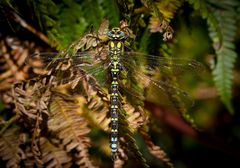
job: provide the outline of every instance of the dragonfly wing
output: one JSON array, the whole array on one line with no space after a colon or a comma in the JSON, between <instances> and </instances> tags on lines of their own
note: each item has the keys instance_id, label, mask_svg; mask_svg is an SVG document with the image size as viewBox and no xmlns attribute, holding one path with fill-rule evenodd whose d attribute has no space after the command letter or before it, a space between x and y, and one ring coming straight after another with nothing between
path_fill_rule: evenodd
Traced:
<instances>
[{"instance_id":1,"label":"dragonfly wing","mask_svg":"<svg viewBox=\"0 0 240 168\"><path fill-rule=\"evenodd\" d=\"M192 97L185 91L179 88L178 87L176 84L171 81L166 80L158 79L151 77L139 72L136 72L136 77L139 81L143 81L144 87L147 88L148 88L146 94L147 99L151 101L154 101L159 104L174 106L179 106L179 104L183 104L182 105L187 107L191 107L194 105L194 101Z\"/></svg>"},{"instance_id":2,"label":"dragonfly wing","mask_svg":"<svg viewBox=\"0 0 240 168\"><path fill-rule=\"evenodd\" d=\"M104 68L100 66L98 67L93 67L90 69L82 69L74 68L74 69L76 73L72 78L71 80L67 79L62 79L61 82L64 83L70 83L71 85L71 89L73 93L81 93L81 95L85 96L89 96L93 94L94 91L101 91L101 93L104 93L103 88L106 88L108 83L108 79L106 73L108 73L105 68Z\"/></svg>"},{"instance_id":3,"label":"dragonfly wing","mask_svg":"<svg viewBox=\"0 0 240 168\"><path fill-rule=\"evenodd\" d=\"M135 81L131 78L135 78L136 83L132 84L129 84L125 85L125 89L127 93L131 94L131 95L139 98L144 96L152 101L158 100L159 101L155 103L157 103L165 105L176 106L174 103L177 101L184 103L184 106L190 107L194 104L193 98L190 97L185 91L178 88L176 84L167 78L164 79L162 76L157 76L156 69L148 70L147 69L144 65L142 66L135 61L129 58L130 59L124 59L124 58L121 60L124 68L127 73L127 78L132 80L126 80L129 81ZM156 67L161 69L160 72L164 66L157 66L159 67ZM143 90L147 91L143 95Z\"/></svg>"},{"instance_id":4,"label":"dragonfly wing","mask_svg":"<svg viewBox=\"0 0 240 168\"><path fill-rule=\"evenodd\" d=\"M26 62L33 68L34 72L39 72L36 74L45 75L50 75L55 76L55 80L57 81L57 85L67 84L71 84L72 89L74 89L80 81L86 80L91 81L95 81L89 79L96 79L96 81L90 83L95 87L99 86L103 87L106 83L106 70L108 67L107 60L101 60L102 57L91 52L81 52L69 57L63 57L60 53L48 52L46 53L37 53L32 55L28 58Z\"/></svg>"},{"instance_id":5,"label":"dragonfly wing","mask_svg":"<svg viewBox=\"0 0 240 168\"><path fill-rule=\"evenodd\" d=\"M95 66L74 66L69 69L67 70L69 71L64 71L60 74L58 76L61 81L61 84L65 84L69 82L70 81L78 81L87 78L95 78L99 86L103 87L105 86L107 79L108 81L107 71L106 67L103 67L102 64L95 64Z\"/></svg>"},{"instance_id":6,"label":"dragonfly wing","mask_svg":"<svg viewBox=\"0 0 240 168\"><path fill-rule=\"evenodd\" d=\"M144 64L146 70L149 70L160 69L162 73L171 74L177 77L183 75L181 74L187 73L198 74L205 71L205 66L201 63L195 60L178 58L170 58L162 57L154 55L150 55L136 52L126 52L124 56L121 58L125 61L128 61L129 59L133 59L137 62L141 64Z\"/></svg>"},{"instance_id":7,"label":"dragonfly wing","mask_svg":"<svg viewBox=\"0 0 240 168\"><path fill-rule=\"evenodd\" d=\"M96 52L80 52L73 55L61 55L61 53L53 52L43 52L41 53L37 53L33 54L28 57L27 56L26 63L29 65L33 68L37 68L42 69L49 70L53 68L56 70L58 70L62 68L63 70L68 68L72 66L79 66L84 65L82 66L89 65L93 65L98 63L101 62L103 57L102 58L103 53L99 54Z\"/></svg>"},{"instance_id":8,"label":"dragonfly wing","mask_svg":"<svg viewBox=\"0 0 240 168\"><path fill-rule=\"evenodd\" d=\"M107 87L107 85L109 78L109 68L110 64L106 62L107 63L100 62L99 63L90 65L85 65L77 66L79 65L74 66L74 69L82 69L80 70L84 73L82 74L84 75L80 76L81 78L90 77L96 79L97 84L101 87Z\"/></svg>"}]
</instances>

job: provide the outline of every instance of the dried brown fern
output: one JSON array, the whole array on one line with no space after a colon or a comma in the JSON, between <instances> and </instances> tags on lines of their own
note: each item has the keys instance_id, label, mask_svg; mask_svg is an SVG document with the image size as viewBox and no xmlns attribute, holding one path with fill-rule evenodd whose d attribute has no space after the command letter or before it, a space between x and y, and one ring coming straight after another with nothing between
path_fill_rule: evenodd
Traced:
<instances>
[{"instance_id":1,"label":"dried brown fern","mask_svg":"<svg viewBox=\"0 0 240 168\"><path fill-rule=\"evenodd\" d=\"M147 164L145 159L139 150L138 145L137 147L136 141L133 136L134 136L134 134L130 127L126 117L126 112L122 107L119 113L119 133L120 145L123 149L126 152L124 153L132 154L133 157L137 164L141 165L141 167L149 167Z\"/></svg>"},{"instance_id":2,"label":"dried brown fern","mask_svg":"<svg viewBox=\"0 0 240 168\"><path fill-rule=\"evenodd\" d=\"M39 118L39 116L42 116L42 114L48 115L48 105L50 98L51 91L50 93L51 80L47 80L47 78L44 78L40 79L40 77L38 81L38 79L34 79L23 82L16 83L13 88L13 93L16 113L24 118L24 122L33 128L35 128L35 124ZM41 113L41 115L38 114Z\"/></svg>"},{"instance_id":3,"label":"dried brown fern","mask_svg":"<svg viewBox=\"0 0 240 168\"><path fill-rule=\"evenodd\" d=\"M34 155L32 151L31 146L26 144L26 150L25 148L24 153L26 157L23 162L24 162L24 164L26 168L30 168L34 167L36 162L35 159Z\"/></svg>"},{"instance_id":4,"label":"dried brown fern","mask_svg":"<svg viewBox=\"0 0 240 168\"><path fill-rule=\"evenodd\" d=\"M4 37L0 42L0 73L0 97L1 101L5 103L7 105L12 103L11 87L14 82L27 79L28 76L29 66L25 64L25 60L31 51L31 50L34 46L35 50L36 48L34 44L27 41L20 41L19 39L11 37Z\"/></svg>"},{"instance_id":5,"label":"dried brown fern","mask_svg":"<svg viewBox=\"0 0 240 168\"><path fill-rule=\"evenodd\" d=\"M148 122L148 117L143 108L139 106L135 108L131 105L126 103L122 105L123 109L126 111L127 115L127 120L129 124L129 126L131 129L136 130L140 127L144 125Z\"/></svg>"},{"instance_id":6,"label":"dried brown fern","mask_svg":"<svg viewBox=\"0 0 240 168\"><path fill-rule=\"evenodd\" d=\"M68 153L74 152L74 160L76 164L82 167L94 167L89 157L88 150L90 143L90 139L86 135L91 131L87 126L87 121L77 113L79 112L81 107L77 104L78 102L68 96L59 93L55 93L51 98L50 109L50 113L48 122L48 126L51 133L59 139L61 140L62 144Z\"/></svg>"},{"instance_id":7,"label":"dried brown fern","mask_svg":"<svg viewBox=\"0 0 240 168\"><path fill-rule=\"evenodd\" d=\"M96 96L98 95L92 95L92 96L88 98L87 106L89 110L89 113L85 115L87 115L90 119L94 125L100 128L105 131L108 131L109 127L110 120L108 116L109 109L108 104L101 99L103 98Z\"/></svg>"},{"instance_id":8,"label":"dried brown fern","mask_svg":"<svg viewBox=\"0 0 240 168\"><path fill-rule=\"evenodd\" d=\"M72 99L68 96L61 93L52 92L54 76L48 80L49 75L45 77L16 84L13 91L15 99L16 113L20 115L26 127L31 128L30 135L32 137L31 154L38 166L53 166L58 167L58 165L63 165L69 168L70 163L74 163L82 167L94 167L90 160L88 155L89 139L87 135L90 131L87 127L87 123L78 112L80 108L76 100ZM57 162L56 151L59 151L62 157L66 153L67 158L72 158L64 160L61 162ZM50 142L57 138L62 142L56 146ZM54 91L63 89L61 87L57 88L55 87ZM48 137L43 141L45 133ZM31 161L27 163L31 166Z\"/></svg>"},{"instance_id":9,"label":"dried brown fern","mask_svg":"<svg viewBox=\"0 0 240 168\"><path fill-rule=\"evenodd\" d=\"M46 138L42 137L40 140L40 147L42 154L42 160L43 164L47 167L64 167L66 168L71 167L72 163L72 157L64 150L63 146L55 145L52 143Z\"/></svg>"},{"instance_id":10,"label":"dried brown fern","mask_svg":"<svg viewBox=\"0 0 240 168\"><path fill-rule=\"evenodd\" d=\"M25 155L23 151L20 147L21 142L20 139L20 132L18 128L11 128L4 132L4 133L0 138L0 156L2 159L3 160L7 161L6 166L8 168L16 168L20 167L19 162L25 158Z\"/></svg>"},{"instance_id":11,"label":"dried brown fern","mask_svg":"<svg viewBox=\"0 0 240 168\"><path fill-rule=\"evenodd\" d=\"M172 163L171 164L169 157L168 159L167 155L164 150L154 144L151 139L147 132L143 129L140 129L140 133L142 136L145 142L150 153L154 156L162 161L163 161L163 162L166 166L167 167L172 168L174 167Z\"/></svg>"},{"instance_id":12,"label":"dried brown fern","mask_svg":"<svg viewBox=\"0 0 240 168\"><path fill-rule=\"evenodd\" d=\"M153 14L152 15L150 18L149 27L151 32L159 32L164 33L163 36L163 40L166 41L172 39L174 31L170 25L169 24L171 18L173 18L173 15L183 2L183 1L172 0L166 1L155 1L157 2L150 0L143 0L143 2L144 6L151 10Z\"/></svg>"},{"instance_id":13,"label":"dried brown fern","mask_svg":"<svg viewBox=\"0 0 240 168\"><path fill-rule=\"evenodd\" d=\"M118 156L117 158L114 162L113 167L116 168L122 168L124 166L125 162L128 158L126 154L125 154L123 149L119 148L118 150L119 154L118 153L119 158Z\"/></svg>"},{"instance_id":14,"label":"dried brown fern","mask_svg":"<svg viewBox=\"0 0 240 168\"><path fill-rule=\"evenodd\" d=\"M39 80L29 80L24 82L16 83L13 88L13 94L15 106L15 112L21 117L21 121L30 131L30 135L32 139L31 148L33 155L35 159L35 163L40 167L42 166L41 156L41 152L39 148L39 139L41 135L41 131L46 128L46 119L42 119L47 117L48 115L48 106L51 92L50 91L51 80L47 80L47 78L39 78Z\"/></svg>"}]
</instances>

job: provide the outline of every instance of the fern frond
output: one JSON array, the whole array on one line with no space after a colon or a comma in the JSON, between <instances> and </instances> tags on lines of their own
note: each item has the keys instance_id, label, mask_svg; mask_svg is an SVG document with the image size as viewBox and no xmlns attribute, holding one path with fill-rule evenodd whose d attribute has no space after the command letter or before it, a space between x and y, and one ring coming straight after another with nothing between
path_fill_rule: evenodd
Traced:
<instances>
[{"instance_id":1,"label":"fern frond","mask_svg":"<svg viewBox=\"0 0 240 168\"><path fill-rule=\"evenodd\" d=\"M46 32L49 38L50 42L51 45L58 48L58 49L62 49L68 45L70 44L70 42L76 39L76 37L80 36L85 30L87 25L87 23L83 16L82 12L82 8L79 4L74 1L70 0L69 1L65 1L61 4L55 3L54 2L50 0L51 1L31 1L34 10L38 19L40 27Z\"/></svg>"},{"instance_id":2,"label":"fern frond","mask_svg":"<svg viewBox=\"0 0 240 168\"><path fill-rule=\"evenodd\" d=\"M41 159L42 155L41 151L40 150L39 144L40 138L41 129L40 127L40 123L43 119L42 118L41 111L37 113L37 117L35 123L35 125L32 131L32 139L31 148L37 167L42 167L43 165L43 163Z\"/></svg>"},{"instance_id":3,"label":"fern frond","mask_svg":"<svg viewBox=\"0 0 240 168\"><path fill-rule=\"evenodd\" d=\"M213 47L215 51L217 57L217 61L215 66L212 72L214 80L216 86L221 99L231 113L233 113L233 108L231 103L232 93L233 71L234 64L236 60L237 54L235 51L235 46L233 42L235 37L237 28L236 26L237 12L236 8L240 5L236 0L232 0L228 1L228 0L219 1L211 0L208 5L207 1L201 1L198 0L194 1L190 1L194 6L194 8L201 11L203 18L206 18L209 25L209 34L213 42Z\"/></svg>"},{"instance_id":4,"label":"fern frond","mask_svg":"<svg viewBox=\"0 0 240 168\"><path fill-rule=\"evenodd\" d=\"M88 151L90 140L87 136L91 129L87 128L87 123L84 118L79 115L78 112L80 108L76 101L68 96L59 93L55 93L52 97L51 99L50 108L50 114L49 118L48 123L49 130L53 132L58 138L62 140L62 144L68 153L73 152L71 151L76 151L75 157L75 163L80 166L83 167L94 167L89 157Z\"/></svg>"},{"instance_id":5,"label":"fern frond","mask_svg":"<svg viewBox=\"0 0 240 168\"><path fill-rule=\"evenodd\" d=\"M139 164L143 167L149 167L146 162L146 161L141 152L140 152L135 140L133 136L133 132L132 132L131 128L130 128L125 115L126 115L126 111L125 110L121 108L121 109L119 113L119 129L120 141L120 145L125 151L129 151L124 153L132 153L134 158L137 163L138 164ZM121 139L122 136L125 139Z\"/></svg>"},{"instance_id":6,"label":"fern frond","mask_svg":"<svg viewBox=\"0 0 240 168\"><path fill-rule=\"evenodd\" d=\"M164 32L163 36L163 40L166 41L172 38L174 32L172 28L169 24L171 18L172 19L174 15L174 14L178 8L182 5L183 1L176 0L160 1L154 2L151 0L144 0L143 3L149 8L150 8L153 13L151 19L150 17L149 27L151 32Z\"/></svg>"},{"instance_id":7,"label":"fern frond","mask_svg":"<svg viewBox=\"0 0 240 168\"><path fill-rule=\"evenodd\" d=\"M24 159L25 157L24 153L20 147L18 146L21 144L19 139L20 133L18 128L9 128L0 138L0 156L2 159L3 160L7 162L6 165L6 167L16 168L20 167L19 165L20 161Z\"/></svg>"},{"instance_id":8,"label":"fern frond","mask_svg":"<svg viewBox=\"0 0 240 168\"><path fill-rule=\"evenodd\" d=\"M87 108L87 110L83 111L83 116L88 119L90 125L97 127L105 131L108 131L109 127L110 120L108 114L109 116L109 102L106 91L104 89L97 86L93 86L90 84L93 79L96 83L97 82L96 80L90 77L88 79L84 79L82 82L83 87L84 89L84 91L87 95L87 99L79 97L81 100L78 102L82 102L82 108L85 104Z\"/></svg>"},{"instance_id":9,"label":"fern frond","mask_svg":"<svg viewBox=\"0 0 240 168\"><path fill-rule=\"evenodd\" d=\"M64 150L60 148L62 147L57 147L53 144L47 139L42 137L40 140L40 146L42 154L42 161L45 167L71 167L72 163L72 157Z\"/></svg>"},{"instance_id":10,"label":"fern frond","mask_svg":"<svg viewBox=\"0 0 240 168\"><path fill-rule=\"evenodd\" d=\"M34 167L36 162L35 161L34 155L30 146L31 145L27 145L25 150L24 151L26 158L24 160L24 164L25 166L31 168L29 167Z\"/></svg>"},{"instance_id":11,"label":"fern frond","mask_svg":"<svg viewBox=\"0 0 240 168\"><path fill-rule=\"evenodd\" d=\"M90 113L86 114L94 124L95 125L105 131L107 131L109 130L109 126L110 120L108 116L109 110L108 104L104 103L104 101L99 97L95 95L96 96L93 96L89 97L89 100L87 104L89 111L91 111Z\"/></svg>"},{"instance_id":12,"label":"fern frond","mask_svg":"<svg viewBox=\"0 0 240 168\"><path fill-rule=\"evenodd\" d=\"M32 138L31 149L37 166L42 166L41 156L41 152L39 148L39 137L40 139L42 129L45 129L47 121L43 119L43 114L46 119L48 115L48 106L50 98L50 93L51 95L49 84L50 86L51 80L47 81L47 80L44 76L43 78L35 79L30 80L18 83L15 84L13 88L13 94L15 106L15 110L18 115L22 118L23 118L24 124L25 125L31 130L30 134Z\"/></svg>"},{"instance_id":13,"label":"fern frond","mask_svg":"<svg viewBox=\"0 0 240 168\"><path fill-rule=\"evenodd\" d=\"M24 41L17 39L19 38L8 37L4 37L0 42L0 64L1 62L0 71L0 100L7 106L8 106L13 103L13 98L11 90L12 86L14 82L24 80L28 78L28 76L29 66L25 64L25 60L27 56L32 49L36 47L34 43L29 43L28 41Z\"/></svg>"},{"instance_id":14,"label":"fern frond","mask_svg":"<svg viewBox=\"0 0 240 168\"><path fill-rule=\"evenodd\" d=\"M170 22L170 21L174 16L174 15L179 7L181 6L184 1L180 0L169 0L165 1L156 1L155 3L158 9L161 13L162 14L164 19L168 22Z\"/></svg>"},{"instance_id":15,"label":"fern frond","mask_svg":"<svg viewBox=\"0 0 240 168\"><path fill-rule=\"evenodd\" d=\"M145 130L141 129L140 128L140 133L142 136L147 146L150 153L154 156L162 161L167 167L172 168L174 167L172 163L171 164L169 157L168 159L167 155L164 150L163 150L158 146L154 145L154 144L151 139L147 132Z\"/></svg>"},{"instance_id":16,"label":"fern frond","mask_svg":"<svg viewBox=\"0 0 240 168\"><path fill-rule=\"evenodd\" d=\"M136 129L140 127L145 124L148 120L148 118L146 114L145 113L144 109L141 107L140 107L135 108L133 107L129 104L125 104L122 106L123 108L127 113L127 120L129 124L129 126L130 128L135 130Z\"/></svg>"},{"instance_id":17,"label":"fern frond","mask_svg":"<svg viewBox=\"0 0 240 168\"><path fill-rule=\"evenodd\" d=\"M31 127L35 128L35 125L36 121L39 117L39 113L44 113L48 116L48 111L47 107L49 102L50 96L49 83L50 85L51 81L47 81L45 77L41 79L34 79L27 81L16 83L13 88L13 93L15 108L16 113L21 116L24 116L25 120L25 124L26 123L30 124Z\"/></svg>"},{"instance_id":18,"label":"fern frond","mask_svg":"<svg viewBox=\"0 0 240 168\"><path fill-rule=\"evenodd\" d=\"M217 56L217 60L216 65L212 72L215 84L217 88L219 94L222 101L226 106L228 108L229 112L233 113L234 111L231 102L232 94L233 72L234 64L236 60L237 54L235 50L235 46L233 42L235 37L237 28L236 24L236 20L237 14L234 7L231 3L237 2L234 0L230 0L232 1L224 1L220 2L220 4L217 0L215 3L219 3L224 9L219 9L221 10L216 9L214 13L214 14L217 19L219 23L219 28L221 32L221 36L220 37L216 35L215 30L210 27L209 32L210 30L210 36L213 42L213 46L215 50ZM219 40L222 39L222 41Z\"/></svg>"},{"instance_id":19,"label":"fern frond","mask_svg":"<svg viewBox=\"0 0 240 168\"><path fill-rule=\"evenodd\" d=\"M103 11L104 15L103 13L104 17L105 17L109 20L112 26L114 26L118 25L118 24L120 20L119 16L120 12L116 3L116 1L110 1L107 3L106 4L103 0L102 3L100 3L102 7L102 9L104 9Z\"/></svg>"},{"instance_id":20,"label":"fern frond","mask_svg":"<svg viewBox=\"0 0 240 168\"><path fill-rule=\"evenodd\" d=\"M115 159L117 160L114 160L114 162L113 167L116 168L122 168L124 165L126 160L127 162L128 158L128 157L125 152L122 148L119 148L118 151L118 156L120 156Z\"/></svg>"},{"instance_id":21,"label":"fern frond","mask_svg":"<svg viewBox=\"0 0 240 168\"><path fill-rule=\"evenodd\" d=\"M83 14L86 19L86 20L90 20L91 21L90 25L91 23L94 27L98 27L100 25L101 21L102 20L104 15L102 7L100 4L100 1L95 1L91 0L89 1L83 1L81 4L83 12ZM93 11L97 13L97 15L92 15L88 12ZM89 5L89 3L95 4L93 5Z\"/></svg>"},{"instance_id":22,"label":"fern frond","mask_svg":"<svg viewBox=\"0 0 240 168\"><path fill-rule=\"evenodd\" d=\"M86 28L92 25L95 27L99 26L104 17L111 18L111 23L116 25L119 21L119 17L118 10L116 10L116 5L114 1L108 2L109 3L104 3L100 1L96 1L88 2L90 1L77 2L73 0L69 0L62 3L63 4L54 3L53 1L43 2L32 2L36 14L39 21L40 26L45 30L49 38L51 45L59 49L63 49L67 47L71 42L79 38L79 36L83 34L86 30ZM98 15L93 15L88 12L93 11ZM93 3L95 5L89 5L89 3Z\"/></svg>"},{"instance_id":23,"label":"fern frond","mask_svg":"<svg viewBox=\"0 0 240 168\"><path fill-rule=\"evenodd\" d=\"M141 37L139 44L139 51L145 53L147 52L148 46L150 42L150 35L151 35L148 29L145 29L145 30L142 36Z\"/></svg>"},{"instance_id":24,"label":"fern frond","mask_svg":"<svg viewBox=\"0 0 240 168\"><path fill-rule=\"evenodd\" d=\"M113 168L122 168L125 162L122 160L118 158L118 160L117 158L114 162Z\"/></svg>"}]
</instances>

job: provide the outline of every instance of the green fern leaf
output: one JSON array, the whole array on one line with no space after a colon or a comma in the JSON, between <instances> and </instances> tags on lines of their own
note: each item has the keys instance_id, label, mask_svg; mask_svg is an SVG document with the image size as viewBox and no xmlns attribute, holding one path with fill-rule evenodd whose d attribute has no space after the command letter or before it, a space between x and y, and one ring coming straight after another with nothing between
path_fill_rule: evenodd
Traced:
<instances>
[{"instance_id":1,"label":"green fern leaf","mask_svg":"<svg viewBox=\"0 0 240 168\"><path fill-rule=\"evenodd\" d=\"M181 5L182 5L183 1L181 0L168 0L166 1L162 1L156 2L156 5L158 9L162 14L165 20L169 22L170 22L170 18L171 20L174 16L174 14Z\"/></svg>"},{"instance_id":2,"label":"green fern leaf","mask_svg":"<svg viewBox=\"0 0 240 168\"><path fill-rule=\"evenodd\" d=\"M221 99L222 101L226 106L230 112L231 113L235 112L234 111L231 103L232 93L232 89L231 91L233 79L233 70L237 55L235 51L235 46L233 43L234 37L236 33L236 13L231 3L223 1L224 2L219 3L219 5L223 6L227 9L216 9L214 13L214 14L218 21L219 25L219 29L221 33L220 37L216 34L214 29L210 28L209 30L210 32L210 36L213 42L213 44L217 57L217 61L216 65L213 70L213 75L214 81ZM231 0L234 4L235 0Z\"/></svg>"},{"instance_id":3,"label":"green fern leaf","mask_svg":"<svg viewBox=\"0 0 240 168\"><path fill-rule=\"evenodd\" d=\"M237 13L236 9L239 4L236 0L232 0L228 1L228 0L219 1L211 0L210 2L197 0L189 0L189 3L193 4L193 5L196 10L200 10L202 17L207 19L209 27L209 34L213 42L213 47L215 51L217 57L217 61L214 67L212 72L214 81L221 99L221 100L226 106L230 113L234 112L231 102L232 95L231 93L233 78L233 72L234 65L237 55L235 51L235 46L233 42L235 34L237 29L236 25Z\"/></svg>"},{"instance_id":4,"label":"green fern leaf","mask_svg":"<svg viewBox=\"0 0 240 168\"><path fill-rule=\"evenodd\" d=\"M101 5L104 10L103 9L104 17L105 17L110 21L111 25L114 25L115 26L119 24L119 10L115 1L108 1L107 4L104 0L101 4Z\"/></svg>"}]
</instances>

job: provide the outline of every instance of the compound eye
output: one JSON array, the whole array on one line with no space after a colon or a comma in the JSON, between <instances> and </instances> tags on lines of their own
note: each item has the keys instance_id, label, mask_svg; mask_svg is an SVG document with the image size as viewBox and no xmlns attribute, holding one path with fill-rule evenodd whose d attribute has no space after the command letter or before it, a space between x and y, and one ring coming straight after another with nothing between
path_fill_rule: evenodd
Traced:
<instances>
[{"instance_id":1,"label":"compound eye","mask_svg":"<svg viewBox=\"0 0 240 168\"><path fill-rule=\"evenodd\" d=\"M121 31L119 31L118 34L119 37L124 37L124 33Z\"/></svg>"},{"instance_id":2,"label":"compound eye","mask_svg":"<svg viewBox=\"0 0 240 168\"><path fill-rule=\"evenodd\" d=\"M110 31L107 33L108 37L113 37L113 31Z\"/></svg>"}]
</instances>

